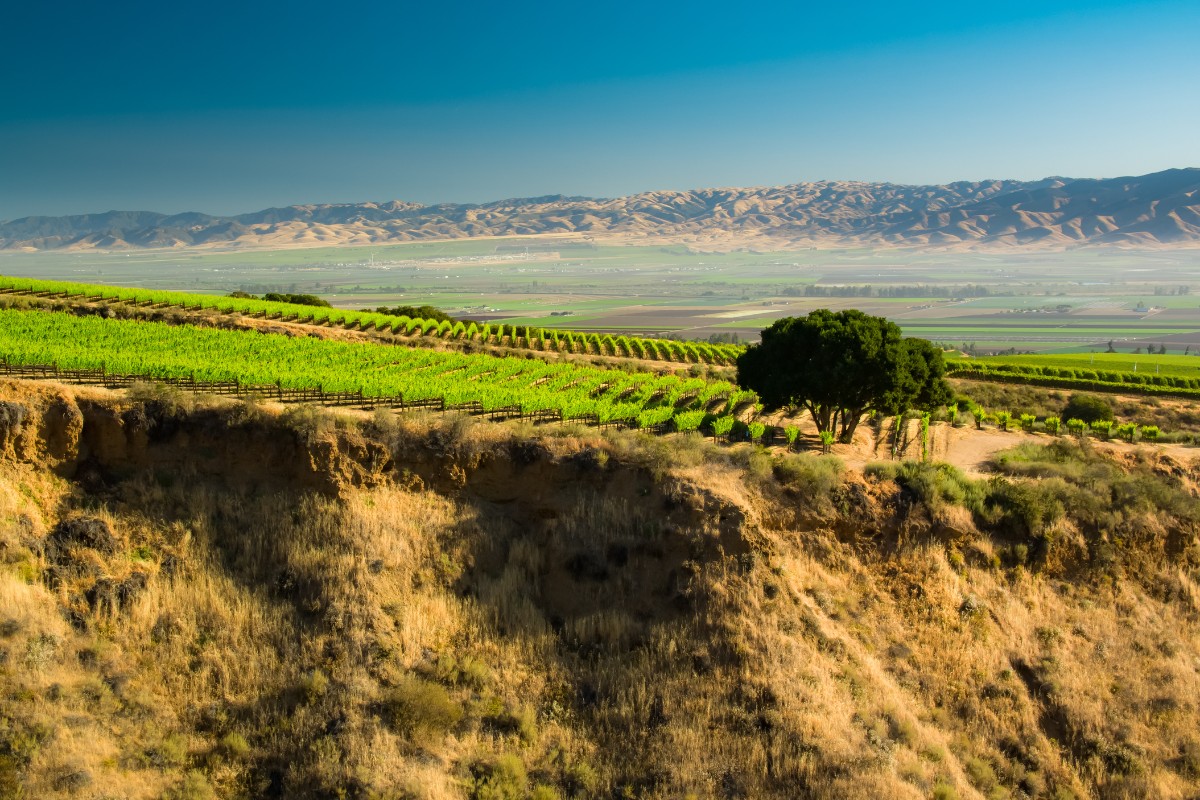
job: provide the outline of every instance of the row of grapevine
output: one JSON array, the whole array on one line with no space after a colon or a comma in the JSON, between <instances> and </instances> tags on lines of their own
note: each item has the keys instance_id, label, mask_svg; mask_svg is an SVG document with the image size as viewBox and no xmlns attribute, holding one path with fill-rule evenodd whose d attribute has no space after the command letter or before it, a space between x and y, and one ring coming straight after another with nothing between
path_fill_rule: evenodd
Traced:
<instances>
[{"instance_id":1,"label":"row of grapevine","mask_svg":"<svg viewBox=\"0 0 1200 800\"><path fill-rule=\"evenodd\" d=\"M631 373L574 362L553 362L426 349L254 333L28 311L0 310L0 355L15 365L58 364L65 369L104 369L112 373L159 378L274 384L286 389L320 388L324 392L360 392L367 397L400 397L413 401L439 398L449 405L479 403L481 410L517 407L524 413L555 410L565 418L594 415L600 423L635 420L649 426L667 423L679 412L706 410L719 404L727 412L738 393L733 384L671 374Z\"/></svg>"},{"instance_id":2,"label":"row of grapevine","mask_svg":"<svg viewBox=\"0 0 1200 800\"><path fill-rule=\"evenodd\" d=\"M951 377L1094 391L1125 392L1189 398L1200 397L1200 379L1177 375L1166 375L1144 372L1122 372L1036 365L967 363L959 361L947 364L947 375Z\"/></svg>"},{"instance_id":3,"label":"row of grapevine","mask_svg":"<svg viewBox=\"0 0 1200 800\"><path fill-rule=\"evenodd\" d=\"M1119 423L1108 420L1094 420L1090 424L1082 419L1070 418L1064 420L1058 416L1049 416L1039 419L1036 415L1027 413L1017 414L1004 410L991 412L973 403L968 409L977 429L982 430L985 424L993 424L1002 431L1018 428L1027 433L1044 432L1054 436L1061 436L1064 426L1067 432L1079 438L1093 436L1107 441L1115 437L1131 443L1139 439L1148 442L1157 441L1162 432L1157 425L1140 425L1134 422ZM957 404L949 407L949 421L956 426L960 424Z\"/></svg>"},{"instance_id":4,"label":"row of grapevine","mask_svg":"<svg viewBox=\"0 0 1200 800\"><path fill-rule=\"evenodd\" d=\"M243 315L258 318L390 333L397 336L418 336L557 352L613 356L681 363L731 365L741 351L739 346L647 338L486 323L427 320L362 311L354 311L257 300L175 292L6 277L0 276L0 292L125 303L133 305Z\"/></svg>"}]
</instances>

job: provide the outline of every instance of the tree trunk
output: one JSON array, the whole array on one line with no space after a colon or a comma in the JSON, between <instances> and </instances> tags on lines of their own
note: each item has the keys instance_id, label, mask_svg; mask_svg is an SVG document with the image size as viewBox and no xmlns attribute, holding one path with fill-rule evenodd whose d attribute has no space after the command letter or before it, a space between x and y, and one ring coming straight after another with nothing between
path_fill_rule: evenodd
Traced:
<instances>
[{"instance_id":1,"label":"tree trunk","mask_svg":"<svg viewBox=\"0 0 1200 800\"><path fill-rule=\"evenodd\" d=\"M862 412L857 412L859 413L844 411L842 430L839 439L841 443L848 444L852 442L854 433L862 417Z\"/></svg>"}]
</instances>

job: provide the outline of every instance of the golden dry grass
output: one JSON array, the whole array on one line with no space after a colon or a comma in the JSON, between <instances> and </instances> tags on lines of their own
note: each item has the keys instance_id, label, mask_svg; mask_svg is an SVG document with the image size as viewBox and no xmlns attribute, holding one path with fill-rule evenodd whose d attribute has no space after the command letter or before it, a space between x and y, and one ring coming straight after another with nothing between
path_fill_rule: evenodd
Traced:
<instances>
[{"instance_id":1,"label":"golden dry grass","mask_svg":"<svg viewBox=\"0 0 1200 800\"><path fill-rule=\"evenodd\" d=\"M0 470L0 795L47 797L613 797L1140 797L1189 798L1200 788L1200 615L1195 527L1128 515L1115 521L1116 562L1080 562L1096 537L1069 514L1058 522L1051 559L1017 563L1014 534L959 506L911 505L890 477L837 476L815 459L784 467L751 450L723 451L684 437L664 441L542 432L438 418L321 420L234 409L221 426L203 409L182 409L171 437L119 436L107 427L126 401L96 394L79 406L84 424L105 432L102 464L49 454L53 431L41 430L32 455L9 447ZM1179 492L1194 491L1192 465L1131 461L1123 468L1155 470ZM49 426L48 407L63 397L50 389L11 396ZM113 541L65 537L63 520L90 520ZM239 441L255 442L255 453L230 461Z\"/></svg>"}]
</instances>

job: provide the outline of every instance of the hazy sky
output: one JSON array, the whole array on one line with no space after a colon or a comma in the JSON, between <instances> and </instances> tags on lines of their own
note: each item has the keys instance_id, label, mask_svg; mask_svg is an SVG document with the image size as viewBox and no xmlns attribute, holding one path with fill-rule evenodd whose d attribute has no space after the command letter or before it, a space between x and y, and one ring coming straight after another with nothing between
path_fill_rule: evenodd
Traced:
<instances>
[{"instance_id":1,"label":"hazy sky","mask_svg":"<svg viewBox=\"0 0 1200 800\"><path fill-rule=\"evenodd\" d=\"M0 219L124 209L237 213L275 205L393 199L466 202L555 193L612 197L647 190L849 179L923 183L982 178L1109 177L1200 164L1200 1L1037 0L971 2L821 2L485 3L169 2L25 2L2 13L5 37L0 63Z\"/></svg>"}]
</instances>

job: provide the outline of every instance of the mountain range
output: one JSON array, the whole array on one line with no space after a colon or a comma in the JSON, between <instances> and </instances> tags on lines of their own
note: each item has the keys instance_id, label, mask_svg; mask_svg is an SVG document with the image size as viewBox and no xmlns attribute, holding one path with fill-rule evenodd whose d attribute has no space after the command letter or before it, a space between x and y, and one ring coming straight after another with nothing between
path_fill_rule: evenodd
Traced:
<instances>
[{"instance_id":1,"label":"mountain range","mask_svg":"<svg viewBox=\"0 0 1200 800\"><path fill-rule=\"evenodd\" d=\"M924 186L845 181L823 181L772 187L653 191L610 200L557 195L473 204L424 205L406 202L299 205L232 216L216 216L193 212L170 215L144 211L24 218L0 223L0 249L37 250L120 250L140 248L293 247L339 244L366 244L474 237L565 234L605 241L670 241L717 249L808 247L1066 248L1089 245L1128 247L1200 246L1200 168L1171 169L1143 176L1102 179L1048 178L1036 181L996 180Z\"/></svg>"}]
</instances>

